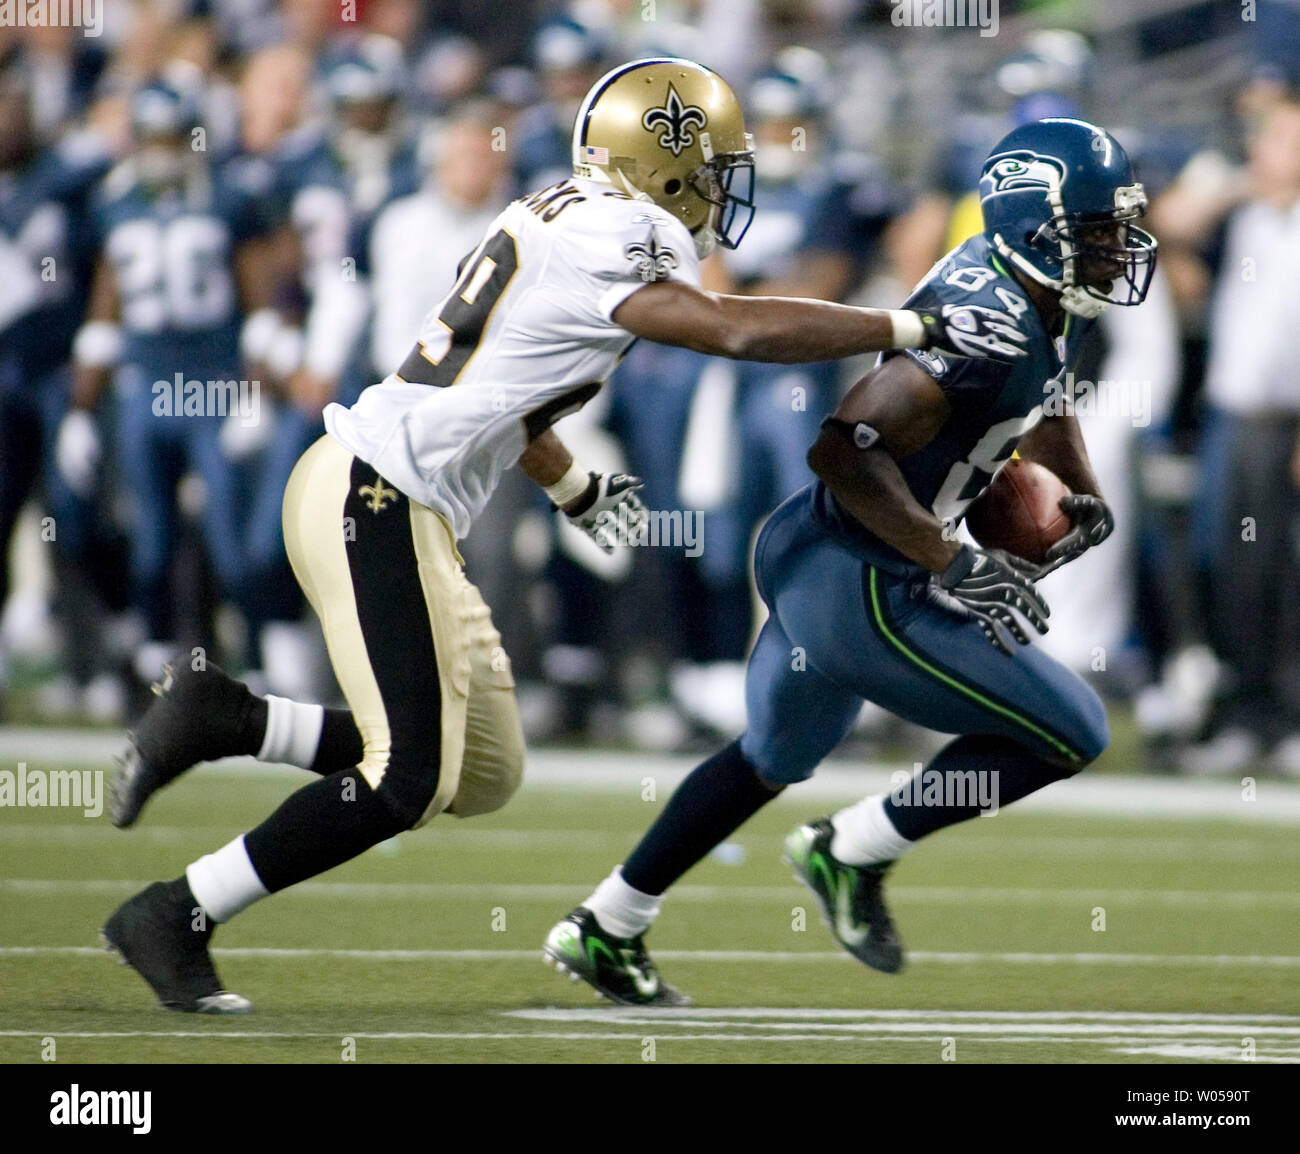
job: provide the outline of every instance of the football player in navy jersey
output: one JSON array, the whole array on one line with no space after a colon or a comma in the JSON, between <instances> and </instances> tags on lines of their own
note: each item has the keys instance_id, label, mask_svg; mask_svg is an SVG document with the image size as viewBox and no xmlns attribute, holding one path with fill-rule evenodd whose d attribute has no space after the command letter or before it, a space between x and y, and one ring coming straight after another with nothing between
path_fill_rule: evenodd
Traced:
<instances>
[{"instance_id":1,"label":"football player in navy jersey","mask_svg":"<svg viewBox=\"0 0 1300 1154\"><path fill-rule=\"evenodd\" d=\"M232 409L255 422L253 383L240 381L239 335L242 311L264 305L265 275L260 239L267 231L256 189L245 187L237 171L210 163L205 152L191 148L199 116L196 94L185 87L154 80L132 97L133 154L107 176L95 194L90 248L99 257L86 318L74 341L73 405L60 425L56 457L61 472L74 491L91 489L101 448L93 413L110 380L114 387L116 459L131 502L130 558L132 603L151 642L139 651L137 666L156 669L174 649L168 570L176 531L176 483L186 467L202 477L206 492L203 517L204 541L223 593L239 604L244 568L231 469L218 443L222 421Z\"/></svg>"},{"instance_id":2,"label":"football player in navy jersey","mask_svg":"<svg viewBox=\"0 0 1300 1154\"><path fill-rule=\"evenodd\" d=\"M29 83L18 66L8 65L0 75L0 247L16 265L7 267L0 288L0 559L5 557L20 510L38 481L44 479L46 509L56 519L60 585L81 575L74 570L90 529L90 509L46 463L52 458L56 434L70 397L68 365L73 337L83 314L90 272L82 241L90 192L112 163L109 141L91 130L75 131L43 149L35 127ZM89 676L92 658L77 637L70 637L68 658L80 682ZM0 560L0 607L8 596L8 565Z\"/></svg>"},{"instance_id":3,"label":"football player in navy jersey","mask_svg":"<svg viewBox=\"0 0 1300 1154\"><path fill-rule=\"evenodd\" d=\"M277 407L268 443L243 468L253 492L244 530L251 586L258 592L248 600L250 641L261 639L260 659L269 684L279 692L311 691L295 672L312 664L304 659L306 641L294 623L302 612L302 601L286 557L279 517L284 485L301 452L323 431L320 412L332 400L350 403L370 381L365 365L370 308L367 285L370 231L380 211L394 199L415 193L421 180L415 144L403 127L401 101L406 75L401 45L386 37L367 34L327 60L322 81L332 113L325 125L312 124L287 136L273 158L276 175L271 201L278 225L292 235L301 282L286 293L305 297L301 334L265 314L249 327L253 345L245 350L258 360L282 361L285 348L297 345L299 365L287 367L287 403ZM250 663L259 664L258 654L249 653Z\"/></svg>"},{"instance_id":4,"label":"football player in navy jersey","mask_svg":"<svg viewBox=\"0 0 1300 1154\"><path fill-rule=\"evenodd\" d=\"M1079 120L1049 118L1006 135L985 162L980 187L985 231L941 259L906 303L918 309L959 303L1012 315L1029 352L1007 364L919 352L886 353L825 421L807 459L819 479L786 501L769 518L755 546L756 585L770 612L747 666L747 732L690 774L625 863L547 936L546 956L617 1002L680 1005L687 999L660 980L642 942L668 887L785 787L808 778L847 733L865 699L925 727L959 735L905 786L799 828L785 840L788 860L819 900L837 942L865 964L888 973L903 967L903 950L884 901L883 880L890 865L920 838L1076 773L1099 755L1109 742L1101 700L1080 678L1028 643L1031 631L1046 632L1048 611L1032 582L1106 539L1113 527L1073 415L1044 416L1043 402L1074 364L1084 332L1104 307L1141 303L1154 270L1156 242L1133 224L1147 201L1122 148L1107 132ZM957 522L1016 449L1054 472L1072 491L1061 502L1073 525L1039 566L959 542Z\"/></svg>"}]
</instances>

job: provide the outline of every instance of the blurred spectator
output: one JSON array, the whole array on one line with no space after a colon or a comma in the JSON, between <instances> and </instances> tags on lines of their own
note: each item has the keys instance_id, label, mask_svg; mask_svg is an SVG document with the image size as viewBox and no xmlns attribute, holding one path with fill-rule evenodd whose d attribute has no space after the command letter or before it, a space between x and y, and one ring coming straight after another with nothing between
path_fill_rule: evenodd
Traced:
<instances>
[{"instance_id":1,"label":"blurred spectator","mask_svg":"<svg viewBox=\"0 0 1300 1154\"><path fill-rule=\"evenodd\" d=\"M1272 746L1276 769L1300 773L1300 669L1300 625L1296 613L1300 547L1300 493L1294 468L1300 417L1300 380L1294 362L1292 339L1300 324L1295 287L1300 281L1300 104L1284 101L1272 104L1248 142L1248 181L1243 199L1230 213L1212 302L1209 365L1205 383L1206 426L1202 448L1202 513L1209 553L1212 639L1229 679L1209 742L1187 755L1188 769L1234 772Z\"/></svg>"},{"instance_id":2,"label":"blurred spectator","mask_svg":"<svg viewBox=\"0 0 1300 1154\"><path fill-rule=\"evenodd\" d=\"M55 690L65 712L80 713L88 693L91 714L107 719L119 715L124 702L104 659L97 592L86 566L94 529L92 506L47 465L70 397L68 362L74 336L84 311L91 267L84 234L86 209L94 186L111 165L110 141L87 131L44 149L28 72L15 59L0 74L0 610L6 605L10 587L8 558L11 538L24 503L41 488L50 522L60 615L64 623L64 672ZM3 643L0 639L0 690L4 683Z\"/></svg>"},{"instance_id":3,"label":"blurred spectator","mask_svg":"<svg viewBox=\"0 0 1300 1154\"><path fill-rule=\"evenodd\" d=\"M315 627L301 621L302 601L284 552L279 512L285 483L299 456L322 431L321 409L336 397L350 403L370 381L366 327L370 318L368 275L370 230L383 205L418 188L417 150L401 102L407 75L401 46L386 37L368 34L336 44L322 75L331 115L289 134L275 152L274 212L296 243L295 275L302 298L301 363L285 350L285 330L274 341L284 357L274 375L286 378L284 402L269 407L266 444L240 447L242 483L251 491L242 528L251 591L244 601L249 633L246 663L262 672L273 692L310 697L319 656ZM296 76L283 91L269 72L262 72L284 120L291 120ZM257 101L246 82L246 97ZM278 359L268 347L266 359ZM285 251L282 237L275 252Z\"/></svg>"},{"instance_id":4,"label":"blurred spectator","mask_svg":"<svg viewBox=\"0 0 1300 1154\"><path fill-rule=\"evenodd\" d=\"M541 78L543 101L521 116L515 126L512 150L517 182L521 190L532 191L565 178L572 173L572 147L573 124L583 96L607 68L607 44L598 33L574 20L559 17L540 25L533 42L534 65Z\"/></svg>"},{"instance_id":5,"label":"blurred spectator","mask_svg":"<svg viewBox=\"0 0 1300 1154\"><path fill-rule=\"evenodd\" d=\"M245 153L257 156L270 156L285 136L300 125L304 112L310 73L310 60L304 52L292 45L280 44L257 52L249 60L240 81L240 147Z\"/></svg>"},{"instance_id":6,"label":"blurred spectator","mask_svg":"<svg viewBox=\"0 0 1300 1154\"><path fill-rule=\"evenodd\" d=\"M377 215L370 241L371 278L374 303L371 368L373 379L379 380L404 360L425 315L454 282L458 262L478 245L491 221L506 203L510 192L508 160L489 106L479 104L457 110L441 125L435 139L432 172L419 192L392 201Z\"/></svg>"}]
</instances>

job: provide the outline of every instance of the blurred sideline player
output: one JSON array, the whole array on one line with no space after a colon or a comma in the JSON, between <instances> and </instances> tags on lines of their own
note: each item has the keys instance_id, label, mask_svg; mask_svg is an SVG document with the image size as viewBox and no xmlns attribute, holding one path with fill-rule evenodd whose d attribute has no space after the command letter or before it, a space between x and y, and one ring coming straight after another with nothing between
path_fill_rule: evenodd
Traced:
<instances>
[{"instance_id":1,"label":"blurred sideline player","mask_svg":"<svg viewBox=\"0 0 1300 1154\"><path fill-rule=\"evenodd\" d=\"M31 92L32 76L18 63L6 63L0 71L0 300L0 613L9 598L9 546L21 509L38 484L43 484L45 509L58 526L54 557L61 616L70 623L64 637L64 662L69 674L59 686L72 703L79 699L121 716L121 685L102 668L99 598L86 560L95 534L89 492L75 493L52 465L58 428L69 404L71 347L83 315L91 271L82 241L92 189L113 163L108 136L91 128L71 133L46 148L39 134ZM5 683L4 660L0 652L0 696Z\"/></svg>"},{"instance_id":2,"label":"blurred sideline player","mask_svg":"<svg viewBox=\"0 0 1300 1154\"><path fill-rule=\"evenodd\" d=\"M440 125L433 146L433 164L423 186L416 192L390 201L379 213L370 232L368 255L373 306L369 361L380 378L409 352L410 333L417 330L430 307L443 296L455 278L456 262L476 245L509 198L510 188L507 152L495 147L494 121L487 106L468 104L452 112Z\"/></svg>"},{"instance_id":3,"label":"blurred sideline player","mask_svg":"<svg viewBox=\"0 0 1300 1154\"><path fill-rule=\"evenodd\" d=\"M297 622L303 606L287 562L280 521L280 506L286 480L304 449L322 432L321 411L333 399L350 403L371 378L359 368L367 357L365 333L370 314L367 282L370 231L379 212L388 202L416 191L419 181L415 145L404 128L401 101L406 75L401 45L383 36L366 35L330 59L322 80L331 113L324 125L312 124L288 135L276 152L275 209L297 243L299 290L305 297L299 365L287 374L288 403L277 408L268 444L246 464L255 493L246 517L245 536L251 588L247 603L251 641L260 641L260 654L250 654L250 663L261 665L270 689L293 694L310 692L315 643ZM270 308L250 321L244 347L251 360L273 359L284 346L288 328Z\"/></svg>"},{"instance_id":4,"label":"blurred sideline player","mask_svg":"<svg viewBox=\"0 0 1300 1154\"><path fill-rule=\"evenodd\" d=\"M916 307L974 303L1014 314L1030 353L1007 365L918 352L890 356L855 385L828 420L807 458L819 480L779 506L764 526L754 551L757 587L770 612L750 659L747 677L748 728L742 737L689 774L630 857L546 938L545 957L619 1003L675 1005L688 999L661 980L643 942L669 886L788 785L808 778L851 728L864 699L927 728L958 734L908 785L799 828L785 842L789 861L818 898L838 943L868 966L890 973L903 967L903 951L883 899L883 879L890 865L921 837L980 813L979 776L1003 806L1080 770L1100 754L1110 739L1103 704L1085 682L1033 645L1013 609L1041 634L1049 611L1031 582L1106 538L1114 522L1098 491L1074 416L1044 416L1045 385L1069 372L1092 321L1107 304L1139 305L1154 269L1155 241L1130 223L1144 210L1145 196L1121 147L1107 132L1079 120L1049 119L1015 130L994 147L980 178L985 231L944 257L908 300ZM1045 465L1073 491L1061 501L1073 525L1040 566L959 543L953 529L1018 446L1021 456ZM937 800L917 785L941 786Z\"/></svg>"},{"instance_id":5,"label":"blurred sideline player","mask_svg":"<svg viewBox=\"0 0 1300 1154\"><path fill-rule=\"evenodd\" d=\"M92 248L98 259L85 322L76 336L72 407L60 424L57 446L58 469L73 492L89 493L102 449L93 413L105 389L112 383L118 468L131 500L130 538L131 602L148 638L137 654L137 673L145 680L176 647L169 571L178 525L177 484L187 468L200 476L204 484L203 537L223 595L241 607L246 601L244 554L237 520L233 472L218 442L224 415L208 410L209 382L239 382L239 324L242 313L266 303L264 251L258 240L268 232L256 189L243 184L236 168L214 164L191 144L199 115L195 93L185 85L159 80L142 87L131 100L133 154L109 174L95 194ZM202 395L177 396L176 379L200 382Z\"/></svg>"},{"instance_id":6,"label":"blurred sideline player","mask_svg":"<svg viewBox=\"0 0 1300 1154\"><path fill-rule=\"evenodd\" d=\"M248 1000L222 990L207 948L213 927L263 898L344 862L445 810L466 817L499 809L519 785L524 754L510 668L486 605L462 572L456 547L507 467L517 462L560 508L607 550L645 518L634 477L591 473L576 463L549 426L593 397L636 337L747 359L809 360L902 346L1017 358L1025 352L1011 317L1001 308L962 303L930 312L866 310L817 301L721 296L699 289L699 259L714 247L738 244L752 216L752 146L737 99L719 76L686 60L656 59L616 67L591 89L574 124L574 177L509 205L463 264L456 283L425 320L418 341L396 372L365 391L355 406L326 408L327 434L306 451L285 489L283 530L295 574L321 620L333 667L351 709L333 710L276 697L258 698L211 666L173 668L131 740L109 802L115 825L130 825L151 793L195 762L239 753L297 765L319 774L252 831L192 863L181 877L149 886L114 912L103 929L106 942L143 976L166 1007L190 1012L246 1012Z\"/></svg>"}]
</instances>

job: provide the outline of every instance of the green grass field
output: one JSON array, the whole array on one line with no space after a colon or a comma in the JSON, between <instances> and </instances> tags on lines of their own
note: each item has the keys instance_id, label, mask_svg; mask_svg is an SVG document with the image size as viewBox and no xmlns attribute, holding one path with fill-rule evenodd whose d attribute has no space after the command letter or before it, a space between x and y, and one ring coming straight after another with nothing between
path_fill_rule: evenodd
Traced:
<instances>
[{"instance_id":1,"label":"green grass field","mask_svg":"<svg viewBox=\"0 0 1300 1154\"><path fill-rule=\"evenodd\" d=\"M610 757L610 788L533 783L501 813L465 822L442 818L302 887L259 904L217 932L215 956L226 984L255 1001L253 1016L219 1019L165 1013L138 977L98 948L97 930L114 906L149 880L178 876L186 863L259 821L304 775L201 769L159 796L131 832L65 809L0 809L0 1061L36 1062L51 1037L60 1062L339 1062L349 1047L357 1062L991 1062L1128 1062L1300 1060L1300 846L1293 823L1004 812L938 835L899 864L892 883L892 906L910 953L905 974L877 975L837 951L808 896L779 860L781 837L793 825L837 806L792 790L736 835L744 861L706 860L673 892L648 943L665 976L695 997L696 1009L653 1012L614 1009L544 967L539 950L545 934L624 855L660 805L639 800L639 775Z\"/></svg>"}]
</instances>

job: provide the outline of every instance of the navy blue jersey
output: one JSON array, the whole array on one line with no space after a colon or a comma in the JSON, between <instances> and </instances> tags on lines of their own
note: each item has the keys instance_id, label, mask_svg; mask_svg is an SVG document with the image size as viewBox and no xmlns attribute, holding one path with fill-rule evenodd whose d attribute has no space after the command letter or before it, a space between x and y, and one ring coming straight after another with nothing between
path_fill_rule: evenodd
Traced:
<instances>
[{"instance_id":1,"label":"navy blue jersey","mask_svg":"<svg viewBox=\"0 0 1300 1154\"><path fill-rule=\"evenodd\" d=\"M326 132L315 128L292 135L277 152L275 206L281 220L289 223L302 240L304 268L308 271L349 258L356 262L356 270L364 275L368 270L369 234L379 210L394 199L415 193L420 188L420 171L415 146L408 141L395 145L386 167L366 165L363 169L352 169L346 164Z\"/></svg>"},{"instance_id":2,"label":"navy blue jersey","mask_svg":"<svg viewBox=\"0 0 1300 1154\"><path fill-rule=\"evenodd\" d=\"M68 358L71 342L83 316L91 269L86 241L88 209L94 185L110 167L109 153L93 138L82 134L66 138L21 170L0 174L0 230L30 261L40 289L35 308L5 333L6 353L19 357L23 380L36 381Z\"/></svg>"},{"instance_id":3,"label":"navy blue jersey","mask_svg":"<svg viewBox=\"0 0 1300 1154\"><path fill-rule=\"evenodd\" d=\"M177 371L189 377L229 373L237 366L240 313L233 257L240 243L266 231L267 222L258 187L244 167L233 164L207 167L181 191L154 192L137 182L129 162L113 172L100 189L94 214L97 247L114 272L125 344L123 360L168 380Z\"/></svg>"},{"instance_id":4,"label":"navy blue jersey","mask_svg":"<svg viewBox=\"0 0 1300 1154\"><path fill-rule=\"evenodd\" d=\"M939 384L950 404L949 416L928 445L897 463L916 500L954 527L1012 454L1020 438L1042 418L1044 401L1064 393L1066 372L1072 372L1091 322L1067 313L1062 333L1048 333L1036 309L983 236L976 236L940 260L905 303L907 308L934 310L945 304L974 304L995 308L1015 318L1028 340L1028 353L1012 365L985 360L948 358L914 350L884 355L908 355ZM920 568L874 535L841 508L824 483L818 482L812 490L813 515L822 525L873 564L895 573L914 572Z\"/></svg>"},{"instance_id":5,"label":"navy blue jersey","mask_svg":"<svg viewBox=\"0 0 1300 1154\"><path fill-rule=\"evenodd\" d=\"M515 182L518 187L530 191L569 177L573 169L572 140L572 114L567 115L551 103L543 103L529 108L522 113L514 130L514 144L512 150L512 165Z\"/></svg>"}]
</instances>

